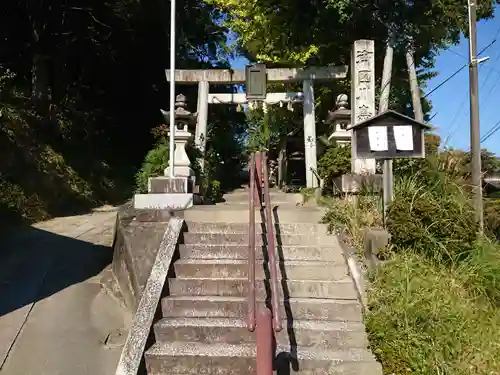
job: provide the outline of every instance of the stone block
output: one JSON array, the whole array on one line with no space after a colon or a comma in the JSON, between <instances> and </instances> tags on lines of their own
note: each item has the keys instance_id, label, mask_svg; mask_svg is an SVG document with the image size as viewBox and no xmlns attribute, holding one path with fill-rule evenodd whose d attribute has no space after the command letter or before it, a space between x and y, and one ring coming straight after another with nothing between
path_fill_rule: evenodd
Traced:
<instances>
[{"instance_id":1,"label":"stone block","mask_svg":"<svg viewBox=\"0 0 500 375\"><path fill-rule=\"evenodd\" d=\"M162 210L174 210L172 211L184 210L192 207L194 198L192 193L174 193L156 194L150 193L152 194L134 194L134 208L137 209Z\"/></svg>"},{"instance_id":2,"label":"stone block","mask_svg":"<svg viewBox=\"0 0 500 375\"><path fill-rule=\"evenodd\" d=\"M136 310L140 296L150 273L163 236L171 216L167 211L153 210L136 210L131 203L127 203L118 209L113 255L112 271L122 297L127 308L132 312Z\"/></svg>"},{"instance_id":3,"label":"stone block","mask_svg":"<svg viewBox=\"0 0 500 375\"><path fill-rule=\"evenodd\" d=\"M355 175L357 174L347 174L337 178L333 182L333 187L334 191L338 194L345 193L358 193L364 190L368 192L377 193L382 190L382 174Z\"/></svg>"},{"instance_id":4,"label":"stone block","mask_svg":"<svg viewBox=\"0 0 500 375\"><path fill-rule=\"evenodd\" d=\"M173 178L162 176L150 178L148 182L148 193L193 193L193 180L188 178L181 177L177 177Z\"/></svg>"},{"instance_id":5,"label":"stone block","mask_svg":"<svg viewBox=\"0 0 500 375\"><path fill-rule=\"evenodd\" d=\"M364 237L364 253L365 261L369 269L373 269L379 263L378 256L378 250L387 247L389 243L390 238L390 234L386 230L382 228L378 228L376 229L365 229L363 237Z\"/></svg>"}]
</instances>

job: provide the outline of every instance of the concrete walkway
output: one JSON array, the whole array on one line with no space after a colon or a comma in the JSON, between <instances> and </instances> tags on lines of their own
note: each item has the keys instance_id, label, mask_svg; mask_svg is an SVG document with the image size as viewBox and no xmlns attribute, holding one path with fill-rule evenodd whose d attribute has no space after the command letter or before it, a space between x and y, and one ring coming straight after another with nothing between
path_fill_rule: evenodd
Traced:
<instances>
[{"instance_id":1,"label":"concrete walkway","mask_svg":"<svg viewBox=\"0 0 500 375\"><path fill-rule=\"evenodd\" d=\"M87 215L59 218L38 224L0 239L0 375L54 375L113 374L131 318L113 299L102 291L99 281L101 272L111 263L112 255L111 244L113 240L116 213L112 210Z\"/></svg>"}]
</instances>

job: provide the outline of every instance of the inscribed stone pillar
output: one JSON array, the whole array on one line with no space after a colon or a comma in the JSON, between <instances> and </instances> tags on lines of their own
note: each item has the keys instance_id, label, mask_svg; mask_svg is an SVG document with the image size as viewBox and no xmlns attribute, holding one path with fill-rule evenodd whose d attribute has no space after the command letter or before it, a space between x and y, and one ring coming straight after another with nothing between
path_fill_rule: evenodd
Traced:
<instances>
[{"instance_id":1,"label":"inscribed stone pillar","mask_svg":"<svg viewBox=\"0 0 500 375\"><path fill-rule=\"evenodd\" d=\"M204 153L206 144L206 140L208 117L208 105L209 85L209 81L200 81L198 85L197 121L195 135L195 144L203 154ZM200 165L203 169L203 159L200 159Z\"/></svg>"},{"instance_id":2,"label":"inscribed stone pillar","mask_svg":"<svg viewBox=\"0 0 500 375\"><path fill-rule=\"evenodd\" d=\"M306 186L309 188L314 188L318 187L318 182L314 174L311 170L312 167L315 171L317 167L316 138L315 119L315 112L314 91L313 80L303 80L303 104L304 126L305 161L306 175Z\"/></svg>"},{"instance_id":3,"label":"inscribed stone pillar","mask_svg":"<svg viewBox=\"0 0 500 375\"><path fill-rule=\"evenodd\" d=\"M356 40L354 44L352 52L351 69L351 124L353 125L368 119L372 117L376 114L375 109L375 62L374 57L375 49L373 40ZM352 172L355 174L372 174L376 173L376 163L375 159L356 159L352 158ZM356 147L354 142L352 142L352 147Z\"/></svg>"}]
</instances>

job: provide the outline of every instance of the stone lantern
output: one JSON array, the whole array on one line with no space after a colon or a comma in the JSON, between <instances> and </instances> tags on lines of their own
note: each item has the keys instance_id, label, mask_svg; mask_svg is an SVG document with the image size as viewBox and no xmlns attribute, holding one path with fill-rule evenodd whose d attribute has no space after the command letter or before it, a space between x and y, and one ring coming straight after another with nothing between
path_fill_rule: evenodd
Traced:
<instances>
[{"instance_id":1,"label":"stone lantern","mask_svg":"<svg viewBox=\"0 0 500 375\"><path fill-rule=\"evenodd\" d=\"M187 178L194 177L195 174L191 167L191 163L186 152L186 146L188 141L192 135L189 131L189 127L192 127L196 125L197 113L192 113L186 109L186 98L183 94L176 95L175 110L175 123L176 129L175 133L174 174L175 177ZM168 126L170 123L170 112L168 111L161 110L167 124ZM170 168L173 167L169 165L164 172L164 176L170 176Z\"/></svg>"},{"instance_id":2,"label":"stone lantern","mask_svg":"<svg viewBox=\"0 0 500 375\"><path fill-rule=\"evenodd\" d=\"M134 194L134 209L160 210L184 210L193 206L194 198L195 174L191 167L190 161L186 152L186 145L191 136L188 128L196 124L197 113L192 113L186 109L186 99L184 95L177 95L175 105L175 124L176 130L174 136L175 147L174 158L174 177L170 178L170 168L173 166L168 166L164 171L164 176L150 177L148 181L148 194ZM168 125L170 123L169 118L170 112L162 110L161 111Z\"/></svg>"},{"instance_id":3,"label":"stone lantern","mask_svg":"<svg viewBox=\"0 0 500 375\"><path fill-rule=\"evenodd\" d=\"M348 105L348 95L342 94L337 96L336 101L336 108L334 111L330 111L327 119L327 123L332 124L333 131L328 138L328 140L332 140L336 142L339 146L343 146L350 145L351 141L351 130L347 130L347 128L350 124L351 120L351 110L347 109Z\"/></svg>"}]
</instances>

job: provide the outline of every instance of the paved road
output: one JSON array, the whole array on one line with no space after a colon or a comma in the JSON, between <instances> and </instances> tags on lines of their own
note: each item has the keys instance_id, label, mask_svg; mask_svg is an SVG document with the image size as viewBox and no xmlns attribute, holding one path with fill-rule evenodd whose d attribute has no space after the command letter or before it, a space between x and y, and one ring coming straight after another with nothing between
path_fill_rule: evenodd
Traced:
<instances>
[{"instance_id":1,"label":"paved road","mask_svg":"<svg viewBox=\"0 0 500 375\"><path fill-rule=\"evenodd\" d=\"M107 211L78 216L59 218L38 224L27 229L12 234L0 240L0 374L11 375L108 375L113 374L122 347L110 343L120 342L120 334L125 333L130 324L130 316L109 296L102 291L99 282L101 273L110 262L112 257L111 245L113 238L116 212Z\"/></svg>"}]
</instances>

